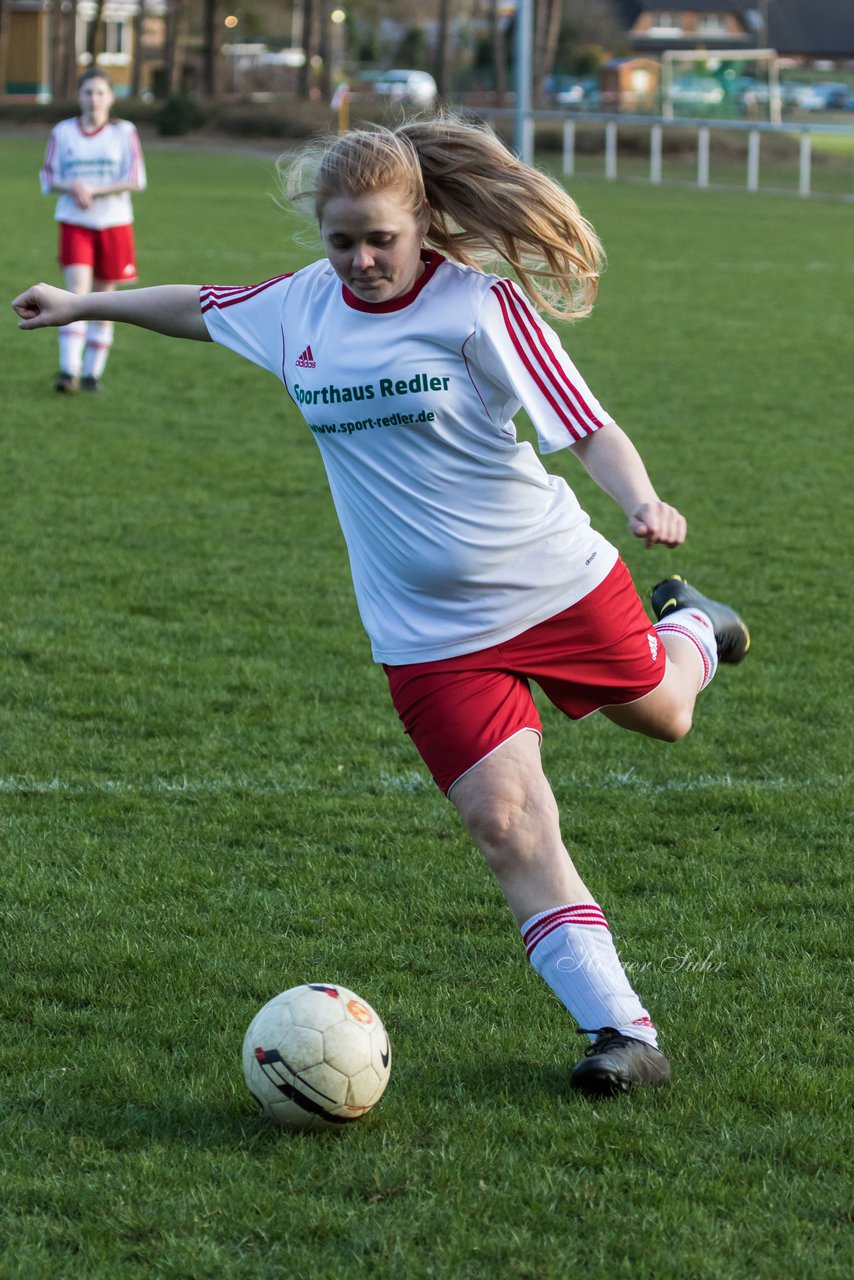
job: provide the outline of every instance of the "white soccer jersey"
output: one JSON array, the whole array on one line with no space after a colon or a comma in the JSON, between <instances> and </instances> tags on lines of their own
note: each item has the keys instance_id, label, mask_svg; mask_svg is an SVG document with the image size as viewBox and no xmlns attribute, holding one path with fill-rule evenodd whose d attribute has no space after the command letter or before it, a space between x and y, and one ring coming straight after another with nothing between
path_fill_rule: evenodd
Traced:
<instances>
[{"instance_id":1,"label":"white soccer jersey","mask_svg":"<svg viewBox=\"0 0 854 1280\"><path fill-rule=\"evenodd\" d=\"M55 181L68 181L79 179L95 186L129 182L143 190L146 183L145 168L137 130L131 122L121 120L109 121L98 129L88 133L83 130L80 118L76 117L58 123L51 133L40 178L43 194L50 194ZM60 193L55 214L55 220L99 230L109 227L128 225L134 221L130 191L97 197L89 209L80 208L69 193Z\"/></svg>"},{"instance_id":2,"label":"white soccer jersey","mask_svg":"<svg viewBox=\"0 0 854 1280\"><path fill-rule=\"evenodd\" d=\"M535 427L542 453L560 449L611 422L565 354L557 337L512 282L455 264L429 251L425 270L408 294L379 305L362 302L339 280L327 260L252 287L204 287L200 304L211 338L274 373L285 385L320 447L348 550L358 604L377 661L400 665L451 657L502 642L574 604L603 580L616 561L617 551L593 529L566 481L546 472L529 443L517 441L512 417L523 404Z\"/></svg>"}]
</instances>

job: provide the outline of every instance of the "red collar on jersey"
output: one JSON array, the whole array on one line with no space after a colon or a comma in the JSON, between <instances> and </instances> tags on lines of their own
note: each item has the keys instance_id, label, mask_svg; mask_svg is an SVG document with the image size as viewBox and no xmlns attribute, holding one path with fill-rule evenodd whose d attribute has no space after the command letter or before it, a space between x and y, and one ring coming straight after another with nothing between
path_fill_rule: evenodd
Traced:
<instances>
[{"instance_id":1,"label":"red collar on jersey","mask_svg":"<svg viewBox=\"0 0 854 1280\"><path fill-rule=\"evenodd\" d=\"M381 314L398 311L410 305L433 276L437 268L446 259L434 249L422 249L421 258L425 265L425 269L406 293L382 303L373 304L359 299L346 284L342 284L343 298L347 305L356 310L367 313Z\"/></svg>"},{"instance_id":2,"label":"red collar on jersey","mask_svg":"<svg viewBox=\"0 0 854 1280\"><path fill-rule=\"evenodd\" d=\"M79 132L85 137L90 138L95 136L113 122L109 119L100 126L90 130L86 129L83 124L82 117L77 116L76 121Z\"/></svg>"}]
</instances>

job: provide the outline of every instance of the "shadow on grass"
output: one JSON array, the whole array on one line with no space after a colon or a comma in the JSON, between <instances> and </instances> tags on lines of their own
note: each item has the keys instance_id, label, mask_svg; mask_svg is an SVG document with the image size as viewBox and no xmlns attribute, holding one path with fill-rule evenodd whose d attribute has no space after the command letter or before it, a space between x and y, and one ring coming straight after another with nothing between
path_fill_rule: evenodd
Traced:
<instances>
[{"instance_id":1,"label":"shadow on grass","mask_svg":"<svg viewBox=\"0 0 854 1280\"><path fill-rule=\"evenodd\" d=\"M87 1097L7 1102L3 1110L5 1121L29 1132L29 1142L39 1145L34 1131L45 1125L55 1142L58 1134L90 1140L108 1149L126 1151L161 1144L218 1152L255 1150L286 1141L310 1141L320 1137L339 1137L357 1130L362 1134L381 1122L384 1130L459 1123L460 1115L477 1124L480 1113L530 1119L552 1115L555 1107L583 1102L570 1092L568 1083L570 1064L531 1062L515 1057L485 1060L474 1055L470 1061L399 1068L376 1116L368 1117L366 1123L335 1130L289 1131L269 1122L249 1101L237 1096L233 1102L180 1101L166 1094L160 1102L129 1102L120 1106L106 1107Z\"/></svg>"},{"instance_id":2,"label":"shadow on grass","mask_svg":"<svg viewBox=\"0 0 854 1280\"><path fill-rule=\"evenodd\" d=\"M62 1133L69 1139L88 1139L107 1149L128 1151L159 1144L178 1145L203 1151L232 1151L252 1149L281 1139L282 1130L266 1121L250 1102L236 1101L232 1104L179 1103L173 1098L164 1097L162 1103L130 1103L114 1107L104 1107L90 1100L75 1098L62 1103L7 1102L3 1109L3 1122L28 1131L30 1144L39 1145L35 1131L43 1127L55 1136ZM297 1139L308 1136L295 1131L291 1136Z\"/></svg>"}]
</instances>

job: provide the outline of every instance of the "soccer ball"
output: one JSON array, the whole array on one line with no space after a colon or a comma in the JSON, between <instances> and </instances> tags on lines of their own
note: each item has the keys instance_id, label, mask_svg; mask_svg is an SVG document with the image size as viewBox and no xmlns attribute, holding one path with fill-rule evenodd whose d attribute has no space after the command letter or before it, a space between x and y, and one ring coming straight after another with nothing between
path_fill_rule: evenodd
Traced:
<instances>
[{"instance_id":1,"label":"soccer ball","mask_svg":"<svg viewBox=\"0 0 854 1280\"><path fill-rule=\"evenodd\" d=\"M385 1027L376 1012L354 992L336 984L298 985L277 995L261 1008L250 1024L243 1042L242 1063L246 1084L267 1117L288 1128L305 1129L315 1128L340 1129L367 1113L379 1099L389 1081L392 1051Z\"/></svg>"}]
</instances>

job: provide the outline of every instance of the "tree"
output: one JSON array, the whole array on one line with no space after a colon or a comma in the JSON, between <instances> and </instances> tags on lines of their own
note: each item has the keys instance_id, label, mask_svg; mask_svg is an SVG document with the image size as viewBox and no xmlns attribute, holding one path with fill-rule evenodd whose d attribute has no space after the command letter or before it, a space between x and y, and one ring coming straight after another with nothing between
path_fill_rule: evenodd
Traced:
<instances>
[{"instance_id":1,"label":"tree","mask_svg":"<svg viewBox=\"0 0 854 1280\"><path fill-rule=\"evenodd\" d=\"M323 101L329 102L331 94L331 44L330 33L329 0L318 0L318 52L320 60L320 90Z\"/></svg>"},{"instance_id":2,"label":"tree","mask_svg":"<svg viewBox=\"0 0 854 1280\"><path fill-rule=\"evenodd\" d=\"M582 60L588 63L597 50L603 53L614 53L626 46L626 35L609 0L564 0L564 16L560 31L558 47L556 55L558 66L562 69L570 69L582 74L589 68L582 65Z\"/></svg>"},{"instance_id":3,"label":"tree","mask_svg":"<svg viewBox=\"0 0 854 1280\"><path fill-rule=\"evenodd\" d=\"M532 83L532 95L535 105L542 105L546 98L546 80L553 68L563 12L563 0L535 0L534 11L534 38Z\"/></svg>"},{"instance_id":4,"label":"tree","mask_svg":"<svg viewBox=\"0 0 854 1280\"><path fill-rule=\"evenodd\" d=\"M69 0L67 11L63 5L60 9L56 45L56 74L54 82L56 96L65 101L73 101L76 95L76 86L78 71L76 40L77 18L77 0Z\"/></svg>"},{"instance_id":5,"label":"tree","mask_svg":"<svg viewBox=\"0 0 854 1280\"><path fill-rule=\"evenodd\" d=\"M183 75L183 59L181 53L181 30L183 22L185 0L169 0L167 11L164 35L163 56L167 96L172 96L181 92Z\"/></svg>"},{"instance_id":6,"label":"tree","mask_svg":"<svg viewBox=\"0 0 854 1280\"><path fill-rule=\"evenodd\" d=\"M449 66L450 20L450 0L438 0L437 24L435 58L435 77L440 98L447 99L449 91Z\"/></svg>"},{"instance_id":7,"label":"tree","mask_svg":"<svg viewBox=\"0 0 854 1280\"><path fill-rule=\"evenodd\" d=\"M202 13L202 86L204 94L209 98L215 98L217 87L217 0L203 0Z\"/></svg>"},{"instance_id":8,"label":"tree","mask_svg":"<svg viewBox=\"0 0 854 1280\"><path fill-rule=\"evenodd\" d=\"M95 0L95 10L94 15L87 25L86 50L90 60L89 66L95 66L98 53L103 52L103 20L104 0Z\"/></svg>"},{"instance_id":9,"label":"tree","mask_svg":"<svg viewBox=\"0 0 854 1280\"><path fill-rule=\"evenodd\" d=\"M9 0L0 0L0 92L5 93L7 80L9 26L11 18L11 8Z\"/></svg>"},{"instance_id":10,"label":"tree","mask_svg":"<svg viewBox=\"0 0 854 1280\"><path fill-rule=\"evenodd\" d=\"M133 57L132 56L130 94L132 98L139 98L142 84L142 36L144 17L144 1L140 1L132 21Z\"/></svg>"},{"instance_id":11,"label":"tree","mask_svg":"<svg viewBox=\"0 0 854 1280\"><path fill-rule=\"evenodd\" d=\"M497 107L503 107L506 99L507 83L507 52L499 0L490 0L490 39L494 79L495 99Z\"/></svg>"},{"instance_id":12,"label":"tree","mask_svg":"<svg viewBox=\"0 0 854 1280\"><path fill-rule=\"evenodd\" d=\"M310 91L311 59L313 55L314 45L313 41L314 7L313 0L301 0L302 45L305 57L304 62L299 71L297 86L298 95L302 98L308 98Z\"/></svg>"}]
</instances>

